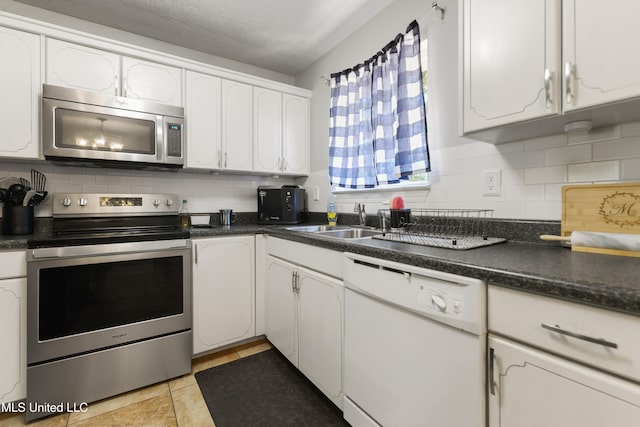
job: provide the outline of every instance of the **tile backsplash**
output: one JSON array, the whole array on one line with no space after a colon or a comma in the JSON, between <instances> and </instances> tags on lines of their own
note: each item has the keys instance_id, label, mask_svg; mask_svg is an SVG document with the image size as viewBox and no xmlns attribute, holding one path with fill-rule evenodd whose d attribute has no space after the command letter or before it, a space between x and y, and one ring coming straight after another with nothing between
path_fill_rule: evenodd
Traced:
<instances>
[{"instance_id":1,"label":"tile backsplash","mask_svg":"<svg viewBox=\"0 0 640 427\"><path fill-rule=\"evenodd\" d=\"M402 194L407 205L412 208L437 208L494 209L494 218L546 220L561 220L561 190L563 185L632 181L640 181L640 121L595 129L583 134L564 134L497 145L460 138L451 146L431 146L432 171L429 175L430 187L417 190L400 190L393 192L354 192L338 195L338 212L351 212L355 202L365 202L369 213L374 213L377 209L388 208L384 203L393 195ZM499 196L483 196L483 171L501 170L501 190ZM329 190L326 182L326 171L315 171L306 182L307 186L318 186L325 192ZM322 211L327 198L324 194L320 201L311 203L311 210Z\"/></svg>"},{"instance_id":2,"label":"tile backsplash","mask_svg":"<svg viewBox=\"0 0 640 427\"><path fill-rule=\"evenodd\" d=\"M137 170L60 166L44 161L29 162L23 161L0 161L0 176L15 176L30 179L30 168L38 169L47 176L47 184L46 188L49 193L61 192L86 193L104 192L109 193L176 193L183 199L187 199L191 213L207 213L216 212L220 209L232 209L238 212L256 212L257 207L256 196L256 188L260 185L274 185L293 184L293 179L225 174L215 174L200 172L174 171L145 171ZM51 200L49 196L36 210L36 216L43 217L51 216Z\"/></svg>"}]
</instances>

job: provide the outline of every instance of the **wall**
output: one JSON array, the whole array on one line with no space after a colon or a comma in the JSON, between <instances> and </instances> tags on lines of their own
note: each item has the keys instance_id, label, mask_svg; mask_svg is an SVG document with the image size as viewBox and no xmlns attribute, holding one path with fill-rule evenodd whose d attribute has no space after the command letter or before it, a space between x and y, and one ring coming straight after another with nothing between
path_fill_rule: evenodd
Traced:
<instances>
[{"instance_id":1,"label":"wall","mask_svg":"<svg viewBox=\"0 0 640 427\"><path fill-rule=\"evenodd\" d=\"M429 109L428 113L429 143L433 171L429 174L430 189L411 191L351 193L338 195L338 211L351 212L355 201L365 202L369 213L376 212L392 194L402 194L409 208L487 208L495 210L494 217L501 218L559 220L561 216L561 187L566 184L578 184L640 179L640 123L629 123L594 130L584 135L560 135L499 145L492 145L458 136L458 27L457 0L438 0L439 4L446 9L444 21L431 11L431 3L423 0L397 0L355 32L339 46L296 77L296 85L313 90L311 126L311 176L303 184L308 187L318 186L321 191L320 201L311 202L311 210L324 210L328 191L328 160L329 88L320 78L354 65L371 56L415 19L419 21L422 35L429 38ZM494 169L502 170L501 196L482 196L483 171Z\"/></svg>"}]
</instances>

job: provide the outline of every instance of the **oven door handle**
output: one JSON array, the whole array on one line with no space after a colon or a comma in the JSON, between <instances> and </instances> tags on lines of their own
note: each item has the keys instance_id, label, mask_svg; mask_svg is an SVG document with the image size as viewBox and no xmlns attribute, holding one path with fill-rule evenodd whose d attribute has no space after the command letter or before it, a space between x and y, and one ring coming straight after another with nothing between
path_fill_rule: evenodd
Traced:
<instances>
[{"instance_id":1,"label":"oven door handle","mask_svg":"<svg viewBox=\"0 0 640 427\"><path fill-rule=\"evenodd\" d=\"M35 260L55 258L72 258L86 256L91 256L117 254L146 251L156 251L165 250L186 249L190 247L190 242L185 239L179 239L175 240L169 240L142 242L117 243L94 245L44 248L33 249L29 251L27 260Z\"/></svg>"}]
</instances>

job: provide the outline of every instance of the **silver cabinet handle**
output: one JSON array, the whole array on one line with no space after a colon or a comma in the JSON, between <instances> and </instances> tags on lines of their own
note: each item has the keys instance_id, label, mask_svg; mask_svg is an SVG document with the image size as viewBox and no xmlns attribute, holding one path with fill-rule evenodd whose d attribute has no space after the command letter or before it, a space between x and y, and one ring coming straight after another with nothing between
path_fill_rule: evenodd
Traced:
<instances>
[{"instance_id":1,"label":"silver cabinet handle","mask_svg":"<svg viewBox=\"0 0 640 427\"><path fill-rule=\"evenodd\" d=\"M489 349L488 372L488 377L490 392L491 395L495 395L495 388L496 384L494 378L494 370L495 352L494 348L490 347Z\"/></svg>"},{"instance_id":2,"label":"silver cabinet handle","mask_svg":"<svg viewBox=\"0 0 640 427\"><path fill-rule=\"evenodd\" d=\"M118 93L119 84L118 86L119 79L119 76L117 75L116 74L114 78L115 82L114 87L115 96L116 96L120 95Z\"/></svg>"},{"instance_id":3,"label":"silver cabinet handle","mask_svg":"<svg viewBox=\"0 0 640 427\"><path fill-rule=\"evenodd\" d=\"M552 73L550 69L546 68L544 72L544 82L545 92L546 108L551 108L553 101L551 91Z\"/></svg>"},{"instance_id":4,"label":"silver cabinet handle","mask_svg":"<svg viewBox=\"0 0 640 427\"><path fill-rule=\"evenodd\" d=\"M296 272L292 272L291 279L292 292L295 293L296 293Z\"/></svg>"},{"instance_id":5,"label":"silver cabinet handle","mask_svg":"<svg viewBox=\"0 0 640 427\"><path fill-rule=\"evenodd\" d=\"M552 325L541 323L541 327L548 330L564 335L581 340L600 345L611 348L618 349L618 344L614 343L601 338L596 338L580 334L566 330L562 328L558 325Z\"/></svg>"},{"instance_id":6,"label":"silver cabinet handle","mask_svg":"<svg viewBox=\"0 0 640 427\"><path fill-rule=\"evenodd\" d=\"M198 262L198 251L197 244L194 244L193 250L194 258L194 263L197 264Z\"/></svg>"},{"instance_id":7,"label":"silver cabinet handle","mask_svg":"<svg viewBox=\"0 0 640 427\"><path fill-rule=\"evenodd\" d=\"M225 152L224 157L224 168L227 168L228 162L228 154L229 153Z\"/></svg>"},{"instance_id":8,"label":"silver cabinet handle","mask_svg":"<svg viewBox=\"0 0 640 427\"><path fill-rule=\"evenodd\" d=\"M221 150L218 150L218 168L221 169L222 167L222 154Z\"/></svg>"},{"instance_id":9,"label":"silver cabinet handle","mask_svg":"<svg viewBox=\"0 0 640 427\"><path fill-rule=\"evenodd\" d=\"M569 61L565 63L565 98L567 104L572 104L574 100L574 96L573 89L575 69L574 65Z\"/></svg>"}]
</instances>

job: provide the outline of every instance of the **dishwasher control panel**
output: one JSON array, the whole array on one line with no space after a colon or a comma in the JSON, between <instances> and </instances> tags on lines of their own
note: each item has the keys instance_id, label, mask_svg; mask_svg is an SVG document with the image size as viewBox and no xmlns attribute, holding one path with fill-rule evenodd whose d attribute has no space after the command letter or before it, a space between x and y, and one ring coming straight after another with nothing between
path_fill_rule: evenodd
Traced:
<instances>
[{"instance_id":1,"label":"dishwasher control panel","mask_svg":"<svg viewBox=\"0 0 640 427\"><path fill-rule=\"evenodd\" d=\"M428 285L418 284L418 302L426 307L439 312L454 315L461 315L463 311L463 306L464 296L454 290L447 289L442 287L438 288L429 288ZM419 277L412 277L412 280L416 280L419 284L421 278Z\"/></svg>"},{"instance_id":2,"label":"dishwasher control panel","mask_svg":"<svg viewBox=\"0 0 640 427\"><path fill-rule=\"evenodd\" d=\"M355 254L345 253L344 280L346 288L372 298L398 307L405 310L475 334L486 333L486 283L481 280L438 271Z\"/></svg>"}]
</instances>

